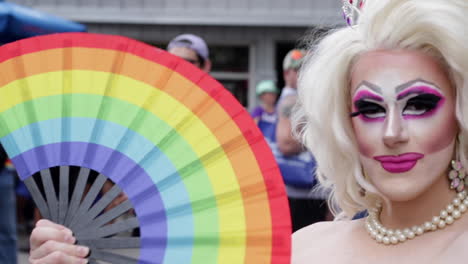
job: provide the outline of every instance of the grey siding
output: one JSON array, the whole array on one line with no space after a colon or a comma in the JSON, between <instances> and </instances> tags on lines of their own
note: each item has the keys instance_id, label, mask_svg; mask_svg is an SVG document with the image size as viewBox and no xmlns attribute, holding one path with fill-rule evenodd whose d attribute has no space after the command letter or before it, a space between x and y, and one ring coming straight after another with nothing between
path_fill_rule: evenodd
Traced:
<instances>
[{"instance_id":1,"label":"grey siding","mask_svg":"<svg viewBox=\"0 0 468 264\"><path fill-rule=\"evenodd\" d=\"M218 0L12 0L17 3L38 8L76 21L96 23L114 23L119 20L127 23L154 24L223 25L300 26L307 26L313 24L328 24L341 23L340 0Z\"/></svg>"},{"instance_id":2,"label":"grey siding","mask_svg":"<svg viewBox=\"0 0 468 264\"><path fill-rule=\"evenodd\" d=\"M124 35L152 44L164 44L177 35L182 33L189 32L202 36L210 46L232 46L239 45L248 47L250 51L248 75L248 107L252 108L256 104L255 85L260 79L276 79L277 74L275 66L282 58L277 58L276 48L278 43L296 43L303 37L309 28L317 26L343 25L340 7L341 0L8 0L16 3L31 7L66 18L86 24L89 32ZM224 72L213 72L213 77L226 76Z\"/></svg>"}]
</instances>

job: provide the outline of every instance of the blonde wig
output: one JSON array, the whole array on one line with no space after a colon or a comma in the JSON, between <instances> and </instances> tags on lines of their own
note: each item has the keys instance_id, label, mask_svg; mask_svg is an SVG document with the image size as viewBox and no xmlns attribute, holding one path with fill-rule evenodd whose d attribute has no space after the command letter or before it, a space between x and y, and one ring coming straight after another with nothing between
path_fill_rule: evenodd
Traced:
<instances>
[{"instance_id":1,"label":"blonde wig","mask_svg":"<svg viewBox=\"0 0 468 264\"><path fill-rule=\"evenodd\" d=\"M364 6L356 26L333 30L317 44L310 44L309 51L301 70L298 84L299 100L294 111L293 122L299 137L306 146L315 156L317 163L317 176L322 186L331 190L330 203L338 219L349 218L359 211L372 207L377 200L385 200L363 175L359 159L359 154L350 118L350 75L354 64L360 55L370 51L381 50L412 50L422 52L437 59L446 70L456 91L456 115L460 129L457 147L462 164L467 168L468 114L468 1L464 0L367 0ZM366 189L366 196L361 195L361 188Z\"/></svg>"}]
</instances>

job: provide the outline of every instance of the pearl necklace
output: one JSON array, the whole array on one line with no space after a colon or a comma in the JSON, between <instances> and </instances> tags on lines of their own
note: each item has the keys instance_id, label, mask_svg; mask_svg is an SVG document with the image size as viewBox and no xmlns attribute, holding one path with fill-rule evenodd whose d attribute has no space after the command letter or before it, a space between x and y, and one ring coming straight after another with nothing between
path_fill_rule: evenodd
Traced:
<instances>
[{"instance_id":1,"label":"pearl necklace","mask_svg":"<svg viewBox=\"0 0 468 264\"><path fill-rule=\"evenodd\" d=\"M447 225L451 225L456 220L460 218L465 211L466 213L468 206L468 197L465 190L460 192L445 209L441 211L439 215L432 218L432 221L428 221L419 226L414 226L411 228L407 228L403 230L395 230L386 228L379 222L379 217L382 207L381 203L377 204L376 208L371 209L367 218L365 226L370 236L379 243L386 245L393 245L407 241L423 234L427 232L434 231L445 228Z\"/></svg>"}]
</instances>

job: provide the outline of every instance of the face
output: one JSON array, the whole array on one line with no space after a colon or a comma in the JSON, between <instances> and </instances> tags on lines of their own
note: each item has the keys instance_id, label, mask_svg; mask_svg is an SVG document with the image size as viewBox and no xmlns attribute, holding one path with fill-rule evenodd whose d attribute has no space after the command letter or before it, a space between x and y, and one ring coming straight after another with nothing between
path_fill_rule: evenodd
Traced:
<instances>
[{"instance_id":1,"label":"face","mask_svg":"<svg viewBox=\"0 0 468 264\"><path fill-rule=\"evenodd\" d=\"M268 105L274 105L276 101L277 97L277 93L269 92L265 92L260 95L260 100L264 103Z\"/></svg>"},{"instance_id":2,"label":"face","mask_svg":"<svg viewBox=\"0 0 468 264\"><path fill-rule=\"evenodd\" d=\"M297 88L298 70L296 69L288 69L283 72L283 77L287 86L288 86L291 88L295 89Z\"/></svg>"},{"instance_id":3,"label":"face","mask_svg":"<svg viewBox=\"0 0 468 264\"><path fill-rule=\"evenodd\" d=\"M193 64L197 67L203 70L204 70L201 66L201 62L198 57L196 52L193 50L189 48L185 47L174 47L169 50L168 51L168 52L177 56Z\"/></svg>"},{"instance_id":4,"label":"face","mask_svg":"<svg viewBox=\"0 0 468 264\"><path fill-rule=\"evenodd\" d=\"M458 129L454 111L455 103L455 94L445 71L433 58L415 51L378 51L367 53L360 57L354 66L351 76L351 109L352 123L360 153L360 159L366 176L380 192L392 201L405 201L417 197L440 181L446 182L448 167L454 152L454 144Z\"/></svg>"}]
</instances>

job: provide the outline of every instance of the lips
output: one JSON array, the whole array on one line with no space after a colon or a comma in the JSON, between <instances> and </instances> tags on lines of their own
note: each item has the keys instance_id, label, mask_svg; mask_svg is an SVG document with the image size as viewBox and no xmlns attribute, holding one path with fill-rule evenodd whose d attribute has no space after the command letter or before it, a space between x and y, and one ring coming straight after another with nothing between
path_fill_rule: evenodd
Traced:
<instances>
[{"instance_id":1,"label":"lips","mask_svg":"<svg viewBox=\"0 0 468 264\"><path fill-rule=\"evenodd\" d=\"M374 159L380 162L383 168L387 171L391 173L402 173L411 170L416 164L418 160L424 157L424 155L420 153L406 153L398 155L376 156L375 155Z\"/></svg>"}]
</instances>

